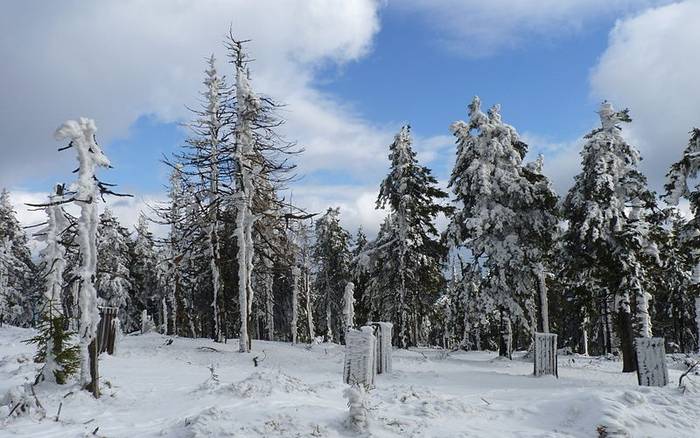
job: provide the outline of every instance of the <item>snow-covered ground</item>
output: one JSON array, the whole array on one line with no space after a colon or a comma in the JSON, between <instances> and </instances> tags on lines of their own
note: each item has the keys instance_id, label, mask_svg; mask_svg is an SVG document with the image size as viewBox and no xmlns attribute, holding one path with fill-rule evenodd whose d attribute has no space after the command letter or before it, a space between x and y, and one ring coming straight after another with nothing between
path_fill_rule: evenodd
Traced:
<instances>
[{"instance_id":1,"label":"snow-covered ground","mask_svg":"<svg viewBox=\"0 0 700 438\"><path fill-rule=\"evenodd\" d=\"M95 436L120 437L340 437L359 436L346 426L347 401L343 396L342 370L343 346L322 343L310 349L303 345L255 341L253 354L235 353L238 343L217 344L205 339L183 339L151 334L122 338L117 356L102 355L101 368L103 397L97 400L74 386L37 385L36 394L46 412L46 419L36 415L7 418L9 408L0 408L0 436L53 437ZM592 437L604 436L657 437L700 437L700 391L688 390L683 395L677 387L682 365L669 364L671 384L664 388L638 388L635 374L622 374L620 362L574 356L560 356L560 378L531 376L532 364L524 360L503 361L490 352L451 352L429 349L394 352L394 373L377 377L376 388L370 392L371 422L367 436L384 437ZM35 348L21 343L34 332L6 326L0 329L0 402L7 391L33 377L37 366L31 360ZM252 358L257 356L261 363L255 368ZM60 402L62 406L59 419L55 421ZM219 381L212 378L211 365Z\"/></svg>"}]
</instances>

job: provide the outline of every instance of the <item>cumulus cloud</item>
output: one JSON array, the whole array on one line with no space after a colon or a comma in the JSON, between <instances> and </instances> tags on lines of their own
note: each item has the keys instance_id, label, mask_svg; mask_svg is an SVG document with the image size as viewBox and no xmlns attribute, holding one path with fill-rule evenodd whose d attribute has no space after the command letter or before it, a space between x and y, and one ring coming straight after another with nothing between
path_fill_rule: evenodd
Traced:
<instances>
[{"instance_id":1,"label":"cumulus cloud","mask_svg":"<svg viewBox=\"0 0 700 438\"><path fill-rule=\"evenodd\" d=\"M608 47L593 70L591 77L592 91L596 97L609 99L619 107L629 107L633 120L627 135L630 141L640 149L644 158L642 166L651 183L657 190L662 188L665 174L671 163L680 159L682 150L687 144L689 130L695 126L700 126L700 87L697 82L700 69L700 59L695 55L700 47L700 27L697 22L700 15L700 0L689 0L684 2L651 9L633 18L619 21L610 35Z\"/></svg>"},{"instance_id":2,"label":"cumulus cloud","mask_svg":"<svg viewBox=\"0 0 700 438\"><path fill-rule=\"evenodd\" d=\"M337 162L352 163L364 157L377 143L373 136L374 128L313 88L311 83L318 68L328 64L340 64L358 59L370 50L372 39L379 27L377 2L373 0L293 0L282 2L267 0L207 0L187 2L164 0L143 1L131 0L43 2L29 0L4 3L0 21L0 55L4 62L0 74L0 128L3 159L0 163L0 184L14 183L45 172L57 164L56 143L51 139L52 129L66 119L85 115L96 119L100 128L99 137L104 144L126 135L129 126L141 115L152 114L164 121L180 120L188 116L185 105L195 106L200 89L205 58L212 52L218 54L221 71L230 71L221 44L230 24L236 37L251 39L250 49L256 62L252 65L255 88L289 104L287 132L307 148L308 170L326 160L332 145ZM69 154L64 154L62 165L68 165Z\"/></svg>"},{"instance_id":3,"label":"cumulus cloud","mask_svg":"<svg viewBox=\"0 0 700 438\"><path fill-rule=\"evenodd\" d=\"M403 0L392 3L399 10L419 14L439 29L439 39L448 49L470 56L479 56L490 55L500 50L514 48L534 37L545 40L572 34L579 31L595 19L640 11L650 6L668 3L672 0L487 0Z\"/></svg>"},{"instance_id":4,"label":"cumulus cloud","mask_svg":"<svg viewBox=\"0 0 700 438\"><path fill-rule=\"evenodd\" d=\"M554 189L560 197L564 197L573 185L574 182L573 177L581 171L580 158L580 152L583 145L583 137L567 141L556 142L534 133L526 132L520 137L529 145L529 151L526 161L534 161L539 153L544 156L544 167L543 172L549 177Z\"/></svg>"},{"instance_id":5,"label":"cumulus cloud","mask_svg":"<svg viewBox=\"0 0 700 438\"><path fill-rule=\"evenodd\" d=\"M125 0L44 2L28 0L5 3L0 18L0 56L4 60L0 73L0 126L1 138L0 185L10 185L20 197L27 193L18 189L33 178L47 175L68 175L74 164L70 153L56 153L57 144L51 137L54 128L67 119L85 115L96 119L99 128L98 139L105 145L128 134L129 127L140 116L151 115L162 121L180 121L190 116L185 106L197 106L205 59L212 52L218 57L220 71L233 76L221 44L230 27L237 38L250 39L249 49L255 61L251 66L254 88L286 104L281 115L288 120L283 133L306 149L299 161L299 171L304 174L319 169L359 170L376 176L384 167L380 157L392 136L391 129L371 124L330 95L318 91L312 84L320 68L355 61L371 51L373 37L379 30L378 10L381 6L377 0L292 0L281 2L269 0L210 0L188 1L155 0L149 1ZM138 201L122 201L122 207L115 207L116 212L127 224L135 220Z\"/></svg>"}]
</instances>

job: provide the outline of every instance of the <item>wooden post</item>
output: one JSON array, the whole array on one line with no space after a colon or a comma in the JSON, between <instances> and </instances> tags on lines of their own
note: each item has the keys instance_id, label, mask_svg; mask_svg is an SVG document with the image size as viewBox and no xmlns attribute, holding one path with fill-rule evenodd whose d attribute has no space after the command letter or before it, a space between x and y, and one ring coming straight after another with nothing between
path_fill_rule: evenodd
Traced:
<instances>
[{"instance_id":1,"label":"wooden post","mask_svg":"<svg viewBox=\"0 0 700 438\"><path fill-rule=\"evenodd\" d=\"M533 353L534 357L534 376L551 375L558 377L557 344L557 335L550 333L535 333Z\"/></svg>"},{"instance_id":2,"label":"wooden post","mask_svg":"<svg viewBox=\"0 0 700 438\"><path fill-rule=\"evenodd\" d=\"M346 333L346 348L344 366L344 382L349 384L365 386L369 386L373 385L376 372L375 354L376 346L376 337L372 334L373 328L369 327L363 327L363 330L349 329Z\"/></svg>"},{"instance_id":3,"label":"wooden post","mask_svg":"<svg viewBox=\"0 0 700 438\"><path fill-rule=\"evenodd\" d=\"M375 328L375 335L377 339L376 346L376 352L377 374L388 373L392 372L392 334L393 324L385 322L373 322L368 323Z\"/></svg>"},{"instance_id":4,"label":"wooden post","mask_svg":"<svg viewBox=\"0 0 700 438\"><path fill-rule=\"evenodd\" d=\"M98 340L98 354L105 352L113 356L116 337L116 324L118 321L116 317L118 309L115 307L100 307L100 314L101 318L98 327L96 340Z\"/></svg>"},{"instance_id":5,"label":"wooden post","mask_svg":"<svg viewBox=\"0 0 700 438\"><path fill-rule=\"evenodd\" d=\"M639 385L644 386L665 386L668 382L668 373L665 358L665 351L664 338L636 338L635 345L637 360L637 372Z\"/></svg>"},{"instance_id":6,"label":"wooden post","mask_svg":"<svg viewBox=\"0 0 700 438\"><path fill-rule=\"evenodd\" d=\"M93 339L88 348L89 352L89 357L90 373L91 381L88 388L92 393L95 398L100 398L99 380L98 357L99 357L98 346L97 338Z\"/></svg>"}]
</instances>

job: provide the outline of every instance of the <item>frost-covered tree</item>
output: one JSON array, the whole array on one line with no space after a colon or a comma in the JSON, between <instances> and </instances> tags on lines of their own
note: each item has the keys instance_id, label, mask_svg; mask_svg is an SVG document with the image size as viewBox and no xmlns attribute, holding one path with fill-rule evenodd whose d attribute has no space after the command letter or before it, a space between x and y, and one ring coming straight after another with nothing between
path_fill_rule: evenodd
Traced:
<instances>
[{"instance_id":1,"label":"frost-covered tree","mask_svg":"<svg viewBox=\"0 0 700 438\"><path fill-rule=\"evenodd\" d=\"M131 263L129 251L130 237L127 230L122 226L108 207L100 216L97 232L97 266L95 284L100 303L105 306L117 308L119 317L124 331L129 332L137 329L140 322L136 319L132 319L132 315L139 312L131 312L131 307L139 307L132 300L130 293L132 282L129 267Z\"/></svg>"},{"instance_id":2,"label":"frost-covered tree","mask_svg":"<svg viewBox=\"0 0 700 438\"><path fill-rule=\"evenodd\" d=\"M148 314L157 315L161 305L161 299L160 292L165 288L159 281L162 277L154 236L150 230L148 220L144 213L140 213L131 244L131 251L128 278L131 286L130 301L128 308L128 320L123 320L124 332L139 330L143 310L147 310ZM173 331L167 332L174 335ZM123 256L121 260L125 262Z\"/></svg>"},{"instance_id":3,"label":"frost-covered tree","mask_svg":"<svg viewBox=\"0 0 700 438\"><path fill-rule=\"evenodd\" d=\"M691 250L689 255L693 264L692 274L690 278L690 292L694 297L694 303L696 330L696 339L700 339L700 184L691 189L688 185L688 180L696 178L700 169L700 129L695 128L691 131L688 145L684 151L681 160L673 164L667 175L667 179L665 199L671 205L678 205L681 198L688 199L692 215L687 227L686 236L686 244ZM700 342L697 342L698 351L700 351Z\"/></svg>"},{"instance_id":4,"label":"frost-covered tree","mask_svg":"<svg viewBox=\"0 0 700 438\"><path fill-rule=\"evenodd\" d=\"M356 320L361 323L369 322L369 298L365 299L369 275L367 270L362 267L362 260L360 256L369 242L363 228L359 227L355 236L352 248L352 260L350 270L354 285L355 307Z\"/></svg>"},{"instance_id":5,"label":"frost-covered tree","mask_svg":"<svg viewBox=\"0 0 700 438\"><path fill-rule=\"evenodd\" d=\"M253 125L258 115L261 104L256 94L252 91L244 61L246 57L239 42L235 48L236 88L236 114L237 118L235 160L237 167L237 190L235 194L236 228L236 238L238 249L237 263L238 269L238 287L240 318L240 343L239 348L241 352L250 352L251 344L249 329L254 294L252 281L254 253L253 231L257 218L253 208L253 202L256 195L257 181L261 174L262 166L255 156L255 142L253 136Z\"/></svg>"},{"instance_id":6,"label":"frost-covered tree","mask_svg":"<svg viewBox=\"0 0 700 438\"><path fill-rule=\"evenodd\" d=\"M376 208L388 208L390 216L385 223L381 239L366 246L361 256L370 277L365 293L378 302L377 315L391 320L394 324L398 345L405 347L417 344L423 316L429 312L443 287L443 277L441 271L442 261L447 249L440 243L434 221L439 213L449 210L438 203L448 195L437 187L437 182L428 168L420 165L412 148L410 128L407 124L399 131L390 147L390 172L381 184Z\"/></svg>"},{"instance_id":7,"label":"frost-covered tree","mask_svg":"<svg viewBox=\"0 0 700 438\"><path fill-rule=\"evenodd\" d=\"M499 106L494 106L486 114L481 111L480 99L475 97L469 107L469 120L456 122L451 127L458 143L457 157L450 184L459 207L452 217L447 233L453 249L466 248L469 252L482 277L478 291L498 309L500 317L500 355L510 356L513 331L511 325L513 318L529 331L533 329L537 297L541 297L539 281L545 269L544 265L556 231L557 220L554 211L556 200L548 181L541 173L541 164L523 165L523 159L527 151L527 145L521 141L515 129L502 121Z\"/></svg>"},{"instance_id":8,"label":"frost-covered tree","mask_svg":"<svg viewBox=\"0 0 700 438\"><path fill-rule=\"evenodd\" d=\"M99 397L98 377L95 372L91 373L88 347L95 338L99 321L98 298L94 283L97 267L97 249L96 238L98 222L97 197L100 193L114 193L96 178L97 167L110 167L110 162L97 143L95 137L97 129L94 120L82 118L77 121L73 120L67 121L55 132L56 140L70 140L69 147L76 150L79 163L78 180L70 186L70 191L76 193L72 199L79 205L81 213L78 222L78 240L80 255L80 266L76 274L79 279L79 296L78 300L80 311L79 333L80 341L80 382L83 387L91 390L95 397ZM97 370L97 358L93 357L93 371Z\"/></svg>"},{"instance_id":9,"label":"frost-covered tree","mask_svg":"<svg viewBox=\"0 0 700 438\"><path fill-rule=\"evenodd\" d=\"M212 55L207 62L200 107L192 110L193 118L187 125L189 135L182 150L175 155L174 163L170 163L177 181L171 181L171 190L185 191L192 204L187 206L193 214L184 214L185 205L171 206L179 211L161 211L170 227L178 227L180 236L186 236L190 242L186 252L178 251L169 255L180 259L176 262L179 266L185 253L188 260L196 265L195 270L199 270L206 263L207 271L197 275L197 293L195 297L197 304L209 302L209 308L202 308L197 312L206 320L214 341L223 342L226 337L223 320L225 312L222 279L222 212L226 206L227 192L233 185L233 169L236 165L230 156L229 143L232 120L230 105L231 91L216 66L216 58ZM176 302L167 295L161 298L163 313L171 306L170 316L177 318ZM171 319L169 330L173 330L173 323ZM175 287L165 286L173 291Z\"/></svg>"},{"instance_id":10,"label":"frost-covered tree","mask_svg":"<svg viewBox=\"0 0 700 438\"><path fill-rule=\"evenodd\" d=\"M37 313L36 304L36 290L38 285L34 283L36 268L32 261L27 239L10 201L10 193L4 188L0 193L0 320L13 325L28 327L34 322Z\"/></svg>"},{"instance_id":11,"label":"frost-covered tree","mask_svg":"<svg viewBox=\"0 0 700 438\"><path fill-rule=\"evenodd\" d=\"M63 198L63 186L57 185L55 194L49 197L49 204L45 209L48 217L46 226L37 234L37 238L47 244L40 254L45 282L45 288L41 303L41 321L39 325L39 334L27 342L37 344L38 350L35 358L36 362L44 363L36 381L48 381L64 385L70 376L76 373L79 368L79 353L77 345L71 345L71 337L72 333L66 330L67 322L63 312L62 295L64 286L63 275L67 265L65 257L66 251L63 241L63 234L67 232L70 225L69 221L61 205Z\"/></svg>"},{"instance_id":12,"label":"frost-covered tree","mask_svg":"<svg viewBox=\"0 0 700 438\"><path fill-rule=\"evenodd\" d=\"M616 112L608 102L603 102L599 111L601 126L585 136L586 142L581 153L582 169L563 204L565 217L568 221L568 228L563 238L563 255L567 288L573 290L573 297L584 311L584 325L594 318L602 320L604 347L609 352L612 348L611 313L616 312L617 329L623 353L625 372L636 370L633 347L633 310L638 310L637 334L649 334L649 319L646 313L648 298L644 289L643 253L654 252L647 238L647 226L643 211L654 207L654 196L647 190L645 179L637 169L640 158L639 152L623 139L619 123L631 121L627 110Z\"/></svg>"},{"instance_id":13,"label":"frost-covered tree","mask_svg":"<svg viewBox=\"0 0 700 438\"><path fill-rule=\"evenodd\" d=\"M658 247L658 253L662 263L658 266L652 265L649 274L651 278L655 293L654 308L654 332L658 335L662 335L668 341L669 351L691 352L694 344L695 324L693 320L693 305L694 297L691 291L691 279L693 244L692 230L693 226L686 221L676 209L670 208L654 215L651 220L652 226L651 235Z\"/></svg>"},{"instance_id":14,"label":"frost-covered tree","mask_svg":"<svg viewBox=\"0 0 700 438\"><path fill-rule=\"evenodd\" d=\"M312 255L315 266L315 282L313 288L316 295L315 303L317 319L323 329L324 338L328 341L340 342L342 331L342 312L343 292L350 278L349 271L351 256L349 245L350 238L349 233L340 225L339 208L329 208L325 214L316 221L315 240Z\"/></svg>"}]
</instances>

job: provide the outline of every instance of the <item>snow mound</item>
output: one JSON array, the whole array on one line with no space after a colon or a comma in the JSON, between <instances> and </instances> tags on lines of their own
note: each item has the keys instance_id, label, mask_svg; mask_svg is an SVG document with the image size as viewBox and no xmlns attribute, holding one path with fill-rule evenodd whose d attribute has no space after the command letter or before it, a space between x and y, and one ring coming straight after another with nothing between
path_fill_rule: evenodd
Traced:
<instances>
[{"instance_id":1,"label":"snow mound","mask_svg":"<svg viewBox=\"0 0 700 438\"><path fill-rule=\"evenodd\" d=\"M188 417L184 421L184 430L185 436L192 438L227 437L238 438L263 437L329 437L328 429L315 423L304 424L294 417L287 414L281 414L261 417L253 424L242 425L234 410L226 410L215 407L209 407L198 414Z\"/></svg>"},{"instance_id":2,"label":"snow mound","mask_svg":"<svg viewBox=\"0 0 700 438\"><path fill-rule=\"evenodd\" d=\"M399 406L402 414L424 418L450 417L456 415L473 414L475 409L465 404L458 398L437 394L429 390L420 390L412 388L398 388L385 394L382 398L383 402L390 404L394 404Z\"/></svg>"},{"instance_id":3,"label":"snow mound","mask_svg":"<svg viewBox=\"0 0 700 438\"><path fill-rule=\"evenodd\" d=\"M230 392L242 398L269 397L275 392L290 393L312 393L316 391L313 388L296 378L290 376L278 370L265 369L254 373L239 382L222 386L215 392Z\"/></svg>"}]
</instances>

